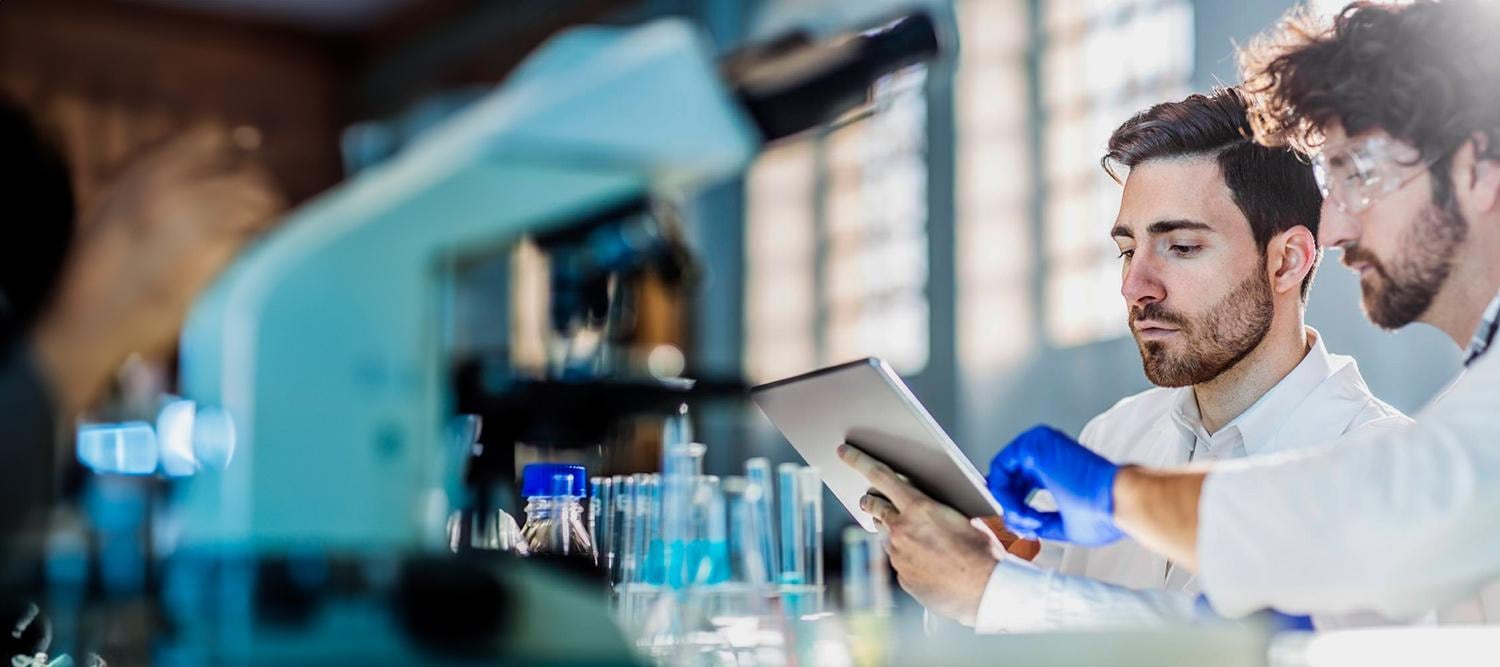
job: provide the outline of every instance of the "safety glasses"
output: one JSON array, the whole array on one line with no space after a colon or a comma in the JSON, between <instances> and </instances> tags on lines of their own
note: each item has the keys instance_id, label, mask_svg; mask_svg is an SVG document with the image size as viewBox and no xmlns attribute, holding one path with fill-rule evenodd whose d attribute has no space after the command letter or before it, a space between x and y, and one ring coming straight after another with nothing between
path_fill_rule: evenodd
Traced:
<instances>
[{"instance_id":1,"label":"safety glasses","mask_svg":"<svg viewBox=\"0 0 1500 667\"><path fill-rule=\"evenodd\" d=\"M1416 150L1384 136L1375 136L1351 142L1332 151L1322 151L1313 156L1312 163L1315 178L1324 197L1331 200L1343 213L1356 214L1367 210L1383 197L1402 188L1438 160L1441 156L1422 161L1414 161L1417 156Z\"/></svg>"}]
</instances>

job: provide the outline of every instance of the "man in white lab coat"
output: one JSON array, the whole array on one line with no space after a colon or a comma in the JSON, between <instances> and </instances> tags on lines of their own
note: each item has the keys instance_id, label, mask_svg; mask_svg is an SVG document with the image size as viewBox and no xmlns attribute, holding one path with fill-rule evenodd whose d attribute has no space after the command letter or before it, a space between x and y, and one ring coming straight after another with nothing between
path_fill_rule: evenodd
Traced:
<instances>
[{"instance_id":1,"label":"man in white lab coat","mask_svg":"<svg viewBox=\"0 0 1500 667\"><path fill-rule=\"evenodd\" d=\"M1155 106L1126 121L1111 137L1103 166L1113 177L1127 171L1119 214L1110 232L1120 251L1125 309L1148 377L1157 388L1126 398L1088 423L1080 438L1090 449L1111 460L1158 467L1297 451L1342 435L1406 427L1408 419L1370 394L1352 358L1329 354L1317 333L1303 324L1306 299L1320 253L1316 243L1322 201L1310 167L1299 153L1253 143L1243 95L1233 88ZM1011 543L1006 553L951 508L937 504L907 484L892 481L879 464L852 445L841 453L846 462L865 472L886 498L866 497L863 504L889 531L888 549L903 586L930 610L986 631L1029 631L1187 622L1214 616L1199 601L1193 573L1129 540L1094 550L1049 542L1041 546ZM1317 626L1348 624L1361 619L1317 617Z\"/></svg>"},{"instance_id":2,"label":"man in white lab coat","mask_svg":"<svg viewBox=\"0 0 1500 667\"><path fill-rule=\"evenodd\" d=\"M1260 143L1310 146L1326 199L1320 237L1324 245L1343 247L1343 262L1360 273L1366 314L1378 325L1395 329L1417 320L1440 328L1466 353L1467 371L1417 417L1417 425L1394 431L1354 434L1333 445L1268 460L1179 471L1117 465L1047 428L1029 431L999 453L992 464L990 484L1011 528L1020 533L1099 547L1125 535L1194 570L1213 608L1231 616L1270 606L1289 613L1337 613L1366 610L1399 616L1438 606L1443 622L1500 622L1500 535L1500 356L1489 350L1500 312L1500 43L1500 9L1493 3L1461 1L1350 6L1329 30L1295 15L1250 46L1243 58ZM1044 511L1026 502L1033 490L1049 489L1059 511Z\"/></svg>"}]
</instances>

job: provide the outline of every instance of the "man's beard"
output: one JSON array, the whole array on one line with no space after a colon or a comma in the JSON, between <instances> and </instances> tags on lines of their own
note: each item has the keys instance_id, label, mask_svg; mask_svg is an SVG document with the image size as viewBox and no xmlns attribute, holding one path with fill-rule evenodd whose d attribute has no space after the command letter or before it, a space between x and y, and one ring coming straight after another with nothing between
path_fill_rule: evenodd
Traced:
<instances>
[{"instance_id":1,"label":"man's beard","mask_svg":"<svg viewBox=\"0 0 1500 667\"><path fill-rule=\"evenodd\" d=\"M1182 387L1210 381L1236 365L1258 346L1269 332L1274 314L1273 298L1268 278L1261 272L1249 277L1204 315L1191 319L1168 310L1159 303L1151 303L1130 312L1131 329L1140 350L1146 375L1153 384L1164 387ZM1173 351L1162 341L1142 341L1134 325L1138 319L1179 326L1177 351Z\"/></svg>"},{"instance_id":2,"label":"man's beard","mask_svg":"<svg viewBox=\"0 0 1500 667\"><path fill-rule=\"evenodd\" d=\"M1399 246L1408 250L1404 253L1399 253L1389 266L1369 251L1356 245L1344 247L1342 261L1347 265L1367 263L1377 276L1372 279L1361 279L1362 303L1368 318L1379 327L1390 330L1398 329L1417 320L1426 312L1451 273L1457 248L1467 237L1467 225L1461 214L1447 206L1434 203L1426 206L1415 224L1402 235Z\"/></svg>"}]
</instances>

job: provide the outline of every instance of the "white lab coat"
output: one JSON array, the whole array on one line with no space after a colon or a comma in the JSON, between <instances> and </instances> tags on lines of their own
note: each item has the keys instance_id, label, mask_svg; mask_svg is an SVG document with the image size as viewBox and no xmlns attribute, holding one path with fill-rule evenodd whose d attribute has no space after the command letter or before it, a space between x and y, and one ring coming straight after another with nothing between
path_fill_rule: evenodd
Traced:
<instances>
[{"instance_id":1,"label":"white lab coat","mask_svg":"<svg viewBox=\"0 0 1500 667\"><path fill-rule=\"evenodd\" d=\"M1352 434L1327 446L1256 461L1235 462L1214 470L1207 478L1199 504L1199 582L1216 611L1233 616L1268 606L1295 613L1368 610L1398 617L1437 605L1442 622L1500 622L1500 587L1492 584L1500 575L1500 349L1478 358L1442 396L1418 413L1416 425L1401 430Z\"/></svg>"},{"instance_id":2,"label":"white lab coat","mask_svg":"<svg viewBox=\"0 0 1500 667\"><path fill-rule=\"evenodd\" d=\"M1301 363L1246 411L1210 436L1202 426L1192 388L1153 389L1123 400L1085 426L1079 441L1114 462L1172 468L1193 461L1234 459L1307 449L1346 434L1406 428L1411 420L1371 395L1352 358L1328 354L1319 336L1311 330L1312 347ZM1198 601L1198 582L1190 571L1175 566L1131 540L1093 549L1046 542L1034 563L1011 557L1001 562L992 573L977 614L976 629L981 632L1012 632L1144 625L1218 618ZM1390 623L1372 614L1314 617L1317 628Z\"/></svg>"}]
</instances>

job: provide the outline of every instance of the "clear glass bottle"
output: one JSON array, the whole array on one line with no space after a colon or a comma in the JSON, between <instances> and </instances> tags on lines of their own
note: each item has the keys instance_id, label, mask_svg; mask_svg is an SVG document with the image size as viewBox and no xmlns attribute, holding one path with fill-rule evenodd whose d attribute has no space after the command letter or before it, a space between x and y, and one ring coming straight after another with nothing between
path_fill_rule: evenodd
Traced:
<instances>
[{"instance_id":1,"label":"clear glass bottle","mask_svg":"<svg viewBox=\"0 0 1500 667\"><path fill-rule=\"evenodd\" d=\"M523 471L522 495L527 498L526 517L517 551L528 556L557 556L576 557L594 564L598 561L585 519L583 501L589 481L582 466L563 464L530 464Z\"/></svg>"},{"instance_id":2,"label":"clear glass bottle","mask_svg":"<svg viewBox=\"0 0 1500 667\"><path fill-rule=\"evenodd\" d=\"M478 511L470 509L452 511L448 521L447 528L448 545L451 552L457 553L468 550L511 551L519 551L520 531L514 518L503 509L496 509L492 512Z\"/></svg>"}]
</instances>

